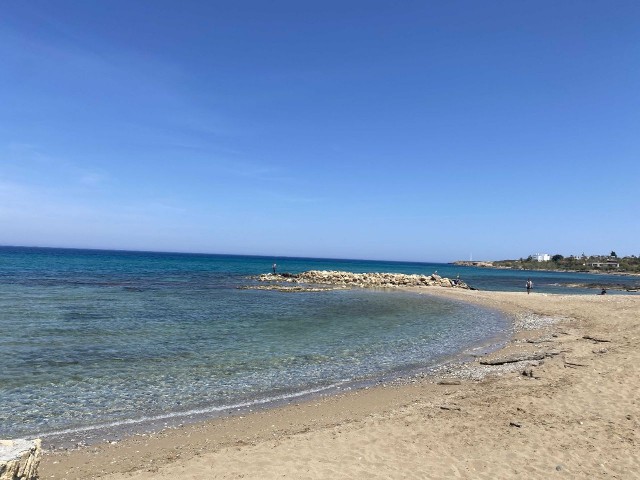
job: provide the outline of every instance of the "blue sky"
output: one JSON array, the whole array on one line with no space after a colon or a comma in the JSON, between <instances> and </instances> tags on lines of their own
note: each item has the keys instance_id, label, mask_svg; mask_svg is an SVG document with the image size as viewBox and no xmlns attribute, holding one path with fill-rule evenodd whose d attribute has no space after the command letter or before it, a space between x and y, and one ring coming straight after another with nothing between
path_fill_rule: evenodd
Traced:
<instances>
[{"instance_id":1,"label":"blue sky","mask_svg":"<svg viewBox=\"0 0 640 480\"><path fill-rule=\"evenodd\" d=\"M640 4L636 1L231 1L7 1L0 6L0 244L427 261L518 258L535 252L640 255Z\"/></svg>"}]
</instances>

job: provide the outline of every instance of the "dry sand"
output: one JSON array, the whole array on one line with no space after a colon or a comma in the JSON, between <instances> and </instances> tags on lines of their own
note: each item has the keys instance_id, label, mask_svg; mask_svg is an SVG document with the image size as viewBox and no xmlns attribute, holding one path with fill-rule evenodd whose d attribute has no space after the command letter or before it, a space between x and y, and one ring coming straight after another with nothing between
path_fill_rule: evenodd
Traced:
<instances>
[{"instance_id":1,"label":"dry sand","mask_svg":"<svg viewBox=\"0 0 640 480\"><path fill-rule=\"evenodd\" d=\"M640 296L562 296L538 294L482 292L429 288L423 294L441 295L497 308L514 315L520 328L503 351L491 353L490 358L503 358L511 354L542 353L546 358L493 367L474 362L457 371L398 384L378 387L236 417L224 418L150 435L135 436L114 444L101 444L77 450L46 454L39 471L42 479L249 479L311 479L550 478L640 478Z\"/></svg>"}]
</instances>

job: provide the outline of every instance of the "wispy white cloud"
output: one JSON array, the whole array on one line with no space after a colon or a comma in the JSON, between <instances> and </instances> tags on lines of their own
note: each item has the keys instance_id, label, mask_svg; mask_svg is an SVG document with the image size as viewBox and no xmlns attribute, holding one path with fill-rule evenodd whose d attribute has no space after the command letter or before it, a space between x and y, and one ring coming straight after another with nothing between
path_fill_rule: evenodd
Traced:
<instances>
[{"instance_id":1,"label":"wispy white cloud","mask_svg":"<svg viewBox=\"0 0 640 480\"><path fill-rule=\"evenodd\" d=\"M179 204L175 199L165 198L150 198L137 201L123 206L121 213L132 218L148 218L161 219L170 216L183 216L189 214L189 209Z\"/></svg>"},{"instance_id":2,"label":"wispy white cloud","mask_svg":"<svg viewBox=\"0 0 640 480\"><path fill-rule=\"evenodd\" d=\"M267 196L276 201L285 203L296 204L315 204L324 202L328 199L326 197L316 196L311 196L299 195L292 193L284 193L277 191L268 191Z\"/></svg>"},{"instance_id":3,"label":"wispy white cloud","mask_svg":"<svg viewBox=\"0 0 640 480\"><path fill-rule=\"evenodd\" d=\"M0 180L0 223L6 222L5 228L10 228L13 222L22 223L41 222L45 223L62 217L71 218L79 218L92 215L93 209L84 203L68 201L60 197L58 191L39 187L27 184Z\"/></svg>"},{"instance_id":4,"label":"wispy white cloud","mask_svg":"<svg viewBox=\"0 0 640 480\"><path fill-rule=\"evenodd\" d=\"M268 179L278 174L278 170L272 166L255 162L247 161L240 161L235 160L231 161L227 161L217 162L217 167L223 172L234 176L261 179Z\"/></svg>"},{"instance_id":5,"label":"wispy white cloud","mask_svg":"<svg viewBox=\"0 0 640 480\"><path fill-rule=\"evenodd\" d=\"M57 184L68 188L79 187L95 187L103 185L112 179L112 175L108 172L101 168L95 168L45 153L38 145L27 143L10 143L4 150L0 150L0 179L12 180L26 184L35 183Z\"/></svg>"},{"instance_id":6,"label":"wispy white cloud","mask_svg":"<svg viewBox=\"0 0 640 480\"><path fill-rule=\"evenodd\" d=\"M85 171L80 174L79 179L79 183L86 186L95 187L102 184L106 182L110 179L109 175L101 172L95 171Z\"/></svg>"},{"instance_id":7,"label":"wispy white cloud","mask_svg":"<svg viewBox=\"0 0 640 480\"><path fill-rule=\"evenodd\" d=\"M191 74L182 67L180 63L158 53L138 49L133 45L112 44L99 37L69 26L63 22L40 14L37 9L25 7L35 17L31 23L44 24L43 33L26 36L19 28L12 30L10 22L0 29L0 55L8 64L4 66L14 73L16 79L27 78L31 89L30 95L37 100L41 94L43 104L63 105L77 115L90 108L94 120L118 118L122 126L121 132L128 134L138 131L140 137L147 136L156 140L178 138L206 138L210 140L220 136L241 135L241 131L232 129L223 112L215 110L194 93L191 87ZM34 71L44 72L43 75L32 76ZM45 84L39 79L47 79Z\"/></svg>"},{"instance_id":8,"label":"wispy white cloud","mask_svg":"<svg viewBox=\"0 0 640 480\"><path fill-rule=\"evenodd\" d=\"M170 248L171 241L163 245L166 236L170 236L173 243L178 246L181 238L202 237L193 233L202 227L197 214L173 198L140 198L116 201L112 199L106 202L95 201L88 193L69 192L63 188L42 188L24 183L11 182L0 179L0 245L55 245L125 248L162 248Z\"/></svg>"},{"instance_id":9,"label":"wispy white cloud","mask_svg":"<svg viewBox=\"0 0 640 480\"><path fill-rule=\"evenodd\" d=\"M5 146L4 152L0 153L0 161L6 165L7 163L18 164L28 163L33 164L46 165L54 163L54 159L44 154L37 145L31 143L11 142Z\"/></svg>"}]
</instances>

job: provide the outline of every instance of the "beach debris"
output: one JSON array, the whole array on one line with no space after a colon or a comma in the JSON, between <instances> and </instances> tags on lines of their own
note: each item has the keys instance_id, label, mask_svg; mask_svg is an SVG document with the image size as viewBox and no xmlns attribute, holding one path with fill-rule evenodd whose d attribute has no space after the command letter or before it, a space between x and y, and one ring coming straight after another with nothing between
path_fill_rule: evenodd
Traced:
<instances>
[{"instance_id":1,"label":"beach debris","mask_svg":"<svg viewBox=\"0 0 640 480\"><path fill-rule=\"evenodd\" d=\"M509 425L515 427L520 428L522 427L522 423L514 421L511 421Z\"/></svg>"},{"instance_id":2,"label":"beach debris","mask_svg":"<svg viewBox=\"0 0 640 480\"><path fill-rule=\"evenodd\" d=\"M582 338L584 339L591 340L597 343L608 343L611 341L608 339L606 339L602 337L590 335L584 335Z\"/></svg>"},{"instance_id":3,"label":"beach debris","mask_svg":"<svg viewBox=\"0 0 640 480\"><path fill-rule=\"evenodd\" d=\"M608 352L608 348L602 347L604 348L594 349L593 348L592 353L597 354L604 354Z\"/></svg>"},{"instance_id":4,"label":"beach debris","mask_svg":"<svg viewBox=\"0 0 640 480\"><path fill-rule=\"evenodd\" d=\"M533 378L538 378L534 376L534 372L532 367L530 366L528 366L522 371L522 375L526 377Z\"/></svg>"},{"instance_id":5,"label":"beach debris","mask_svg":"<svg viewBox=\"0 0 640 480\"><path fill-rule=\"evenodd\" d=\"M542 353L532 353L514 354L492 359L482 359L478 362L483 365L501 365L509 363L513 363L526 361L530 361L541 360L549 356L549 353L540 352Z\"/></svg>"},{"instance_id":6,"label":"beach debris","mask_svg":"<svg viewBox=\"0 0 640 480\"><path fill-rule=\"evenodd\" d=\"M569 361L563 356L564 367L566 368L567 367L573 368L578 367L586 367L589 365Z\"/></svg>"},{"instance_id":7,"label":"beach debris","mask_svg":"<svg viewBox=\"0 0 640 480\"><path fill-rule=\"evenodd\" d=\"M42 456L41 439L30 440L20 439L15 440L0 440L0 480L34 480L38 478L37 470Z\"/></svg>"},{"instance_id":8,"label":"beach debris","mask_svg":"<svg viewBox=\"0 0 640 480\"><path fill-rule=\"evenodd\" d=\"M439 408L443 410L456 411L461 411L461 408L457 406L453 405L440 405Z\"/></svg>"},{"instance_id":9,"label":"beach debris","mask_svg":"<svg viewBox=\"0 0 640 480\"><path fill-rule=\"evenodd\" d=\"M529 339L525 339L526 343L535 344L553 342L551 341L553 340L548 337L541 337L543 338Z\"/></svg>"},{"instance_id":10,"label":"beach debris","mask_svg":"<svg viewBox=\"0 0 640 480\"><path fill-rule=\"evenodd\" d=\"M515 315L514 320L514 326L517 331L532 330L536 330L552 326L559 321L564 319L563 317L559 317L539 315L531 312L523 312Z\"/></svg>"},{"instance_id":11,"label":"beach debris","mask_svg":"<svg viewBox=\"0 0 640 480\"><path fill-rule=\"evenodd\" d=\"M434 274L428 275L372 272L366 273L355 273L343 271L327 271L311 270L296 274L287 273L277 274L264 274L251 278L260 282L299 283L318 285L337 285L351 287L373 287L384 288L407 287L419 287L436 286L452 288L471 289L466 283L459 279L450 279Z\"/></svg>"},{"instance_id":12,"label":"beach debris","mask_svg":"<svg viewBox=\"0 0 640 480\"><path fill-rule=\"evenodd\" d=\"M461 385L461 381L459 380L448 379L438 380L437 383L439 385L450 385L448 386L455 385Z\"/></svg>"}]
</instances>

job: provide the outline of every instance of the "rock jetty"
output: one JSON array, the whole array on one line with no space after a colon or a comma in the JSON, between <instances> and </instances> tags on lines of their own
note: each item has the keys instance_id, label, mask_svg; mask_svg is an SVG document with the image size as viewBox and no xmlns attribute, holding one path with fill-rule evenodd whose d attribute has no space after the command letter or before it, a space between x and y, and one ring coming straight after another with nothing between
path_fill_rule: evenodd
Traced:
<instances>
[{"instance_id":1,"label":"rock jetty","mask_svg":"<svg viewBox=\"0 0 640 480\"><path fill-rule=\"evenodd\" d=\"M254 277L259 281L267 282L308 284L319 285L329 285L343 287L383 288L406 287L429 287L433 286L457 288L470 289L469 285L458 279L449 279L435 274L427 275L391 273L354 273L342 271L324 271L313 270L295 274L284 273L280 274L265 274Z\"/></svg>"},{"instance_id":2,"label":"rock jetty","mask_svg":"<svg viewBox=\"0 0 640 480\"><path fill-rule=\"evenodd\" d=\"M40 439L32 440L27 440L20 439L16 440L0 440L0 480L34 480L38 478L37 471L42 453Z\"/></svg>"}]
</instances>

